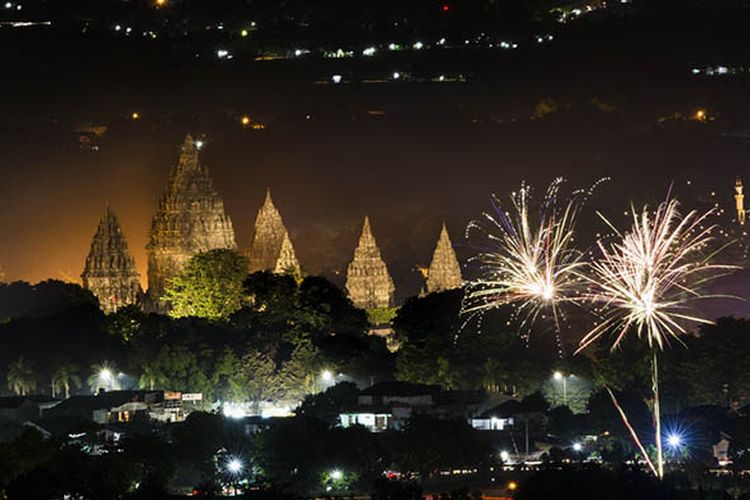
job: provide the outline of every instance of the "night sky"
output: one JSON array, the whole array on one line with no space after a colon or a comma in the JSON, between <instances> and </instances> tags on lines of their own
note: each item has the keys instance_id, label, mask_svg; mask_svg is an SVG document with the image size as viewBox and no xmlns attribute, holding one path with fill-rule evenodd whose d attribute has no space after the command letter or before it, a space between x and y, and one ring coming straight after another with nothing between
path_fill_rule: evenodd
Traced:
<instances>
[{"instance_id":1,"label":"night sky","mask_svg":"<svg viewBox=\"0 0 750 500\"><path fill-rule=\"evenodd\" d=\"M306 272L326 275L341 285L366 213L371 217L374 233L396 282L398 300L417 293L422 281L414 266L428 264L443 220L463 260L469 255L463 235L466 223L486 209L492 192L504 197L524 179L541 188L558 175L568 178L571 187L587 185L606 175L614 179L601 188L591 205L617 218L630 204L662 199L672 181L686 205L704 203L712 190L723 208L731 209L734 177L746 173L750 160L750 107L746 74L725 78L693 77L691 67L712 64L711 54L649 53L630 44L644 33L625 30L623 22L603 20L597 25L586 25L551 48L523 51L510 55L492 52L386 56L364 63L360 59L215 63L183 61L171 64L160 54L130 53L128 47L89 48L81 43L63 44L48 52L49 34L4 49L8 79L1 82L3 118L0 122L0 261L8 279L39 281L50 277L77 281L103 206L108 200L119 217L145 282L147 231L159 197L186 132L206 139L203 155L233 221L240 250L248 248L256 213L269 186ZM76 128L95 125L108 127L96 153L78 147ZM390 74L399 70L413 81L366 84L361 80ZM461 75L465 82L441 83L415 81L428 74ZM243 130L238 120L245 114L268 125L264 131ZM545 98L555 103L553 112L541 114L537 105ZM591 215L583 231L593 233L601 228ZM341 74L349 83L328 85L332 74ZM705 122L690 119L699 108L711 118Z\"/></svg>"}]
</instances>

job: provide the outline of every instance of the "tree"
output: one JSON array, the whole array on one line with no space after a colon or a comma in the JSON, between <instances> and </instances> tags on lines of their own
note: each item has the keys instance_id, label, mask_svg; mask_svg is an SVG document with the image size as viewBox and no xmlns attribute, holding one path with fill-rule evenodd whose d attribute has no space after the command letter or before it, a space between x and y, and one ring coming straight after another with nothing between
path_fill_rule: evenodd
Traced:
<instances>
[{"instance_id":1,"label":"tree","mask_svg":"<svg viewBox=\"0 0 750 500\"><path fill-rule=\"evenodd\" d=\"M77 387L81 387L81 379L78 373L78 368L75 364L65 361L59 364L52 377L52 382L53 396L57 395L58 391L62 388L64 392L65 399L70 399L70 390L71 384Z\"/></svg>"},{"instance_id":2,"label":"tree","mask_svg":"<svg viewBox=\"0 0 750 500\"><path fill-rule=\"evenodd\" d=\"M226 347L221 354L216 362L211 382L216 391L216 397L223 400L242 400L245 392L246 380L241 361L230 348Z\"/></svg>"},{"instance_id":3,"label":"tree","mask_svg":"<svg viewBox=\"0 0 750 500\"><path fill-rule=\"evenodd\" d=\"M27 360L24 356L20 356L17 360L10 364L8 368L7 379L8 387L14 394L18 395L25 396L36 390L36 380L33 361Z\"/></svg>"},{"instance_id":4,"label":"tree","mask_svg":"<svg viewBox=\"0 0 750 500\"><path fill-rule=\"evenodd\" d=\"M243 282L247 273L247 259L230 250L218 249L195 255L188 262L184 270L169 282L164 297L171 305L170 316L176 318L193 316L213 320L226 320L243 306Z\"/></svg>"},{"instance_id":5,"label":"tree","mask_svg":"<svg viewBox=\"0 0 750 500\"><path fill-rule=\"evenodd\" d=\"M256 413L260 413L260 407L263 402L273 399L279 395L281 390L273 351L249 351L242 359L242 368L246 381L246 392L248 399L253 405Z\"/></svg>"}]
</instances>

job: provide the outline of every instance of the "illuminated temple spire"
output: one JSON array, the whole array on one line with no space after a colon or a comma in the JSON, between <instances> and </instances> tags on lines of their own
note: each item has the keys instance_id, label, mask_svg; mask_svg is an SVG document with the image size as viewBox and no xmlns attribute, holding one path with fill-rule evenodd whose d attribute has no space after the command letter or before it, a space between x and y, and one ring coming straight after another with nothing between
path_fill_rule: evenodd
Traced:
<instances>
[{"instance_id":1,"label":"illuminated temple spire","mask_svg":"<svg viewBox=\"0 0 750 500\"><path fill-rule=\"evenodd\" d=\"M195 254L215 249L236 249L234 232L230 218L226 215L223 202L215 188L207 168L199 160L198 148L189 134L182 145L178 164L171 170L165 191L160 199L157 211L153 218L147 247L148 255L148 270L149 296L154 307L159 310L164 310L164 306L158 302L163 297L167 281L173 277L183 269L187 261Z\"/></svg>"},{"instance_id":2,"label":"illuminated temple spire","mask_svg":"<svg viewBox=\"0 0 750 500\"><path fill-rule=\"evenodd\" d=\"M744 225L746 218L746 211L744 205L744 189L742 181L740 177L737 177L735 184L735 193L734 197L736 202L737 220L740 225Z\"/></svg>"},{"instance_id":3,"label":"illuminated temple spire","mask_svg":"<svg viewBox=\"0 0 750 500\"><path fill-rule=\"evenodd\" d=\"M127 242L115 215L108 204L91 243L90 251L86 259L84 271L81 276L84 288L90 290L97 298L103 311L107 313L112 313L123 307L137 303L141 294L139 275L136 269L134 260L129 251Z\"/></svg>"},{"instance_id":4,"label":"illuminated temple spire","mask_svg":"<svg viewBox=\"0 0 750 500\"><path fill-rule=\"evenodd\" d=\"M370 228L369 218L365 217L363 227L358 246L355 250L353 259L348 267L347 274L346 288L349 296L355 306L364 309L388 307L393 305L395 287Z\"/></svg>"},{"instance_id":5,"label":"illuminated temple spire","mask_svg":"<svg viewBox=\"0 0 750 500\"><path fill-rule=\"evenodd\" d=\"M457 288L461 287L463 282L459 263L453 247L445 224L443 224L441 231L433 256L431 264L427 273L426 285L427 293L438 292Z\"/></svg>"},{"instance_id":6,"label":"illuminated temple spire","mask_svg":"<svg viewBox=\"0 0 750 500\"><path fill-rule=\"evenodd\" d=\"M249 273L260 271L270 271L278 273L292 272L294 274L299 274L300 266L286 228L279 212L273 203L270 190L268 188L263 206L259 209L254 226L254 235L251 247L248 253Z\"/></svg>"}]
</instances>

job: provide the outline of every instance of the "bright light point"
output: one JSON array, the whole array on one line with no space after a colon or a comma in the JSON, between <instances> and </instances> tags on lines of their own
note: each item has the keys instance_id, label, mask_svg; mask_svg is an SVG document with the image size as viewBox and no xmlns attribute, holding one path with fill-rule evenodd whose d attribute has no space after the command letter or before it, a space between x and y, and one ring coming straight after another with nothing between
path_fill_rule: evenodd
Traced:
<instances>
[{"instance_id":1,"label":"bright light point","mask_svg":"<svg viewBox=\"0 0 750 500\"><path fill-rule=\"evenodd\" d=\"M217 57L221 59L227 58L229 56L229 52L228 51L223 49L219 49L216 53Z\"/></svg>"},{"instance_id":2,"label":"bright light point","mask_svg":"<svg viewBox=\"0 0 750 500\"><path fill-rule=\"evenodd\" d=\"M8 9L12 8L13 4L10 2L6 2L5 4L5 8Z\"/></svg>"},{"instance_id":3,"label":"bright light point","mask_svg":"<svg viewBox=\"0 0 750 500\"><path fill-rule=\"evenodd\" d=\"M243 116L240 121L243 126L248 126L251 122L251 120L249 116Z\"/></svg>"},{"instance_id":4,"label":"bright light point","mask_svg":"<svg viewBox=\"0 0 750 500\"><path fill-rule=\"evenodd\" d=\"M301 56L303 52L302 51L301 49L296 49L295 52L294 51L296 57L297 57Z\"/></svg>"},{"instance_id":5,"label":"bright light point","mask_svg":"<svg viewBox=\"0 0 750 500\"><path fill-rule=\"evenodd\" d=\"M503 462L508 462L510 457L509 451L503 450L500 453L500 457Z\"/></svg>"},{"instance_id":6,"label":"bright light point","mask_svg":"<svg viewBox=\"0 0 750 500\"><path fill-rule=\"evenodd\" d=\"M112 372L108 369L104 369L99 372L99 377L103 379L104 380L110 380L112 377Z\"/></svg>"},{"instance_id":7,"label":"bright light point","mask_svg":"<svg viewBox=\"0 0 750 500\"><path fill-rule=\"evenodd\" d=\"M204 145L204 141L200 140L196 140L195 143L195 145L198 150L202 149Z\"/></svg>"},{"instance_id":8,"label":"bright light point","mask_svg":"<svg viewBox=\"0 0 750 500\"><path fill-rule=\"evenodd\" d=\"M563 375L562 372L559 371L555 371L553 375L553 377L556 381L560 381L563 379Z\"/></svg>"},{"instance_id":9,"label":"bright light point","mask_svg":"<svg viewBox=\"0 0 750 500\"><path fill-rule=\"evenodd\" d=\"M234 458L227 463L227 468L231 473L236 474L240 472L242 470L243 466L242 462L238 459Z\"/></svg>"},{"instance_id":10,"label":"bright light point","mask_svg":"<svg viewBox=\"0 0 750 500\"><path fill-rule=\"evenodd\" d=\"M241 37L247 37L249 33L247 29L242 29L240 33Z\"/></svg>"},{"instance_id":11,"label":"bright light point","mask_svg":"<svg viewBox=\"0 0 750 500\"><path fill-rule=\"evenodd\" d=\"M510 481L507 486L508 490L513 491L514 491L518 488L518 484L514 481Z\"/></svg>"},{"instance_id":12,"label":"bright light point","mask_svg":"<svg viewBox=\"0 0 750 500\"><path fill-rule=\"evenodd\" d=\"M425 45L421 42L416 42L413 46L414 49L419 50L423 48L424 46Z\"/></svg>"},{"instance_id":13,"label":"bright light point","mask_svg":"<svg viewBox=\"0 0 750 500\"><path fill-rule=\"evenodd\" d=\"M376 52L376 48L374 47L369 47L365 49L364 49L362 53L365 56L373 56Z\"/></svg>"},{"instance_id":14,"label":"bright light point","mask_svg":"<svg viewBox=\"0 0 750 500\"><path fill-rule=\"evenodd\" d=\"M342 80L342 76L337 74L332 76L332 81L337 84L341 82Z\"/></svg>"},{"instance_id":15,"label":"bright light point","mask_svg":"<svg viewBox=\"0 0 750 500\"><path fill-rule=\"evenodd\" d=\"M329 370L323 370L321 374L321 378L326 382L330 382L333 381L334 377L333 373Z\"/></svg>"},{"instance_id":16,"label":"bright light point","mask_svg":"<svg viewBox=\"0 0 750 500\"><path fill-rule=\"evenodd\" d=\"M573 444L573 447L574 451L578 452L582 451L583 447L581 443L580 443L577 442Z\"/></svg>"},{"instance_id":17,"label":"bright light point","mask_svg":"<svg viewBox=\"0 0 750 500\"><path fill-rule=\"evenodd\" d=\"M443 13L444 12L448 12L450 9L449 5L446 4L442 6Z\"/></svg>"},{"instance_id":18,"label":"bright light point","mask_svg":"<svg viewBox=\"0 0 750 500\"><path fill-rule=\"evenodd\" d=\"M342 479L343 477L343 473L342 471L338 469L334 469L330 474L331 479L335 480L337 481Z\"/></svg>"},{"instance_id":19,"label":"bright light point","mask_svg":"<svg viewBox=\"0 0 750 500\"><path fill-rule=\"evenodd\" d=\"M165 6L167 4L167 0L155 0L156 6L161 7Z\"/></svg>"},{"instance_id":20,"label":"bright light point","mask_svg":"<svg viewBox=\"0 0 750 500\"><path fill-rule=\"evenodd\" d=\"M121 25L117 24L119 25L115 25L114 29L116 30L114 31L120 31L122 29Z\"/></svg>"},{"instance_id":21,"label":"bright light point","mask_svg":"<svg viewBox=\"0 0 750 500\"><path fill-rule=\"evenodd\" d=\"M681 436L675 433L673 433L668 436L667 441L668 445L673 448L676 448L682 445L682 440Z\"/></svg>"},{"instance_id":22,"label":"bright light point","mask_svg":"<svg viewBox=\"0 0 750 500\"><path fill-rule=\"evenodd\" d=\"M394 80L395 79L399 79L401 76L399 72L394 72L392 76Z\"/></svg>"},{"instance_id":23,"label":"bright light point","mask_svg":"<svg viewBox=\"0 0 750 500\"><path fill-rule=\"evenodd\" d=\"M140 119L140 114L137 112L133 112L131 115L131 119L135 121Z\"/></svg>"}]
</instances>

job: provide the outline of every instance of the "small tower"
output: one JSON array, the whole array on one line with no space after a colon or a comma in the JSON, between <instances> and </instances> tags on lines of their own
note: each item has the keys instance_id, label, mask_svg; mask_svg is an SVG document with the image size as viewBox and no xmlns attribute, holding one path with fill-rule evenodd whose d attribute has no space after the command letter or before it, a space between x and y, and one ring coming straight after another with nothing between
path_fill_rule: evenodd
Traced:
<instances>
[{"instance_id":1,"label":"small tower","mask_svg":"<svg viewBox=\"0 0 750 500\"><path fill-rule=\"evenodd\" d=\"M127 242L115 215L107 204L91 244L90 251L87 257L84 270L81 276L84 288L90 290L98 299L101 309L106 313L112 313L123 307L137 303L141 294L139 275L136 269L134 260L129 251Z\"/></svg>"},{"instance_id":2,"label":"small tower","mask_svg":"<svg viewBox=\"0 0 750 500\"><path fill-rule=\"evenodd\" d=\"M295 274L299 274L300 268L290 237L279 212L273 202L270 189L267 189L265 200L256 217L253 240L248 255L249 272L268 271L279 273L283 273L291 271Z\"/></svg>"},{"instance_id":3,"label":"small tower","mask_svg":"<svg viewBox=\"0 0 750 500\"><path fill-rule=\"evenodd\" d=\"M445 223L444 222L441 231L426 278L426 289L427 293L431 293L449 290L461 287L463 282L459 263L452 245Z\"/></svg>"},{"instance_id":4,"label":"small tower","mask_svg":"<svg viewBox=\"0 0 750 500\"><path fill-rule=\"evenodd\" d=\"M740 177L737 177L735 184L735 193L734 197L736 202L737 220L740 225L744 225L746 217L746 212L744 206L744 190L742 181Z\"/></svg>"},{"instance_id":5,"label":"small tower","mask_svg":"<svg viewBox=\"0 0 750 500\"><path fill-rule=\"evenodd\" d=\"M353 259L348 267L347 273L346 290L354 305L362 309L384 308L393 306L395 286L372 233L368 217L365 218L358 246L355 250Z\"/></svg>"}]
</instances>

